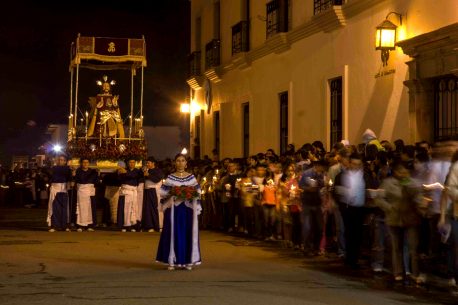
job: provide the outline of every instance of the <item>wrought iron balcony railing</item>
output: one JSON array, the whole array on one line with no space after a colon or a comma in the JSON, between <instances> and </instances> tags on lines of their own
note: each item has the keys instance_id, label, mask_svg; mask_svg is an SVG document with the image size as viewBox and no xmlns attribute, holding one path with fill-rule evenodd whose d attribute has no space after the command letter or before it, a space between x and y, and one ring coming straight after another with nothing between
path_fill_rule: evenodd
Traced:
<instances>
[{"instance_id":1,"label":"wrought iron balcony railing","mask_svg":"<svg viewBox=\"0 0 458 305\"><path fill-rule=\"evenodd\" d=\"M205 51L205 69L207 70L216 67L220 65L220 40L218 39L213 39L208 43L206 44Z\"/></svg>"},{"instance_id":2,"label":"wrought iron balcony railing","mask_svg":"<svg viewBox=\"0 0 458 305\"><path fill-rule=\"evenodd\" d=\"M246 52L249 51L249 25L248 21L243 20L245 21L241 21L232 27L232 55L242 52Z\"/></svg>"},{"instance_id":3,"label":"wrought iron balcony railing","mask_svg":"<svg viewBox=\"0 0 458 305\"><path fill-rule=\"evenodd\" d=\"M345 3L345 0L314 0L314 13L315 15L322 12L327 10L331 8L332 6L341 5Z\"/></svg>"}]
</instances>

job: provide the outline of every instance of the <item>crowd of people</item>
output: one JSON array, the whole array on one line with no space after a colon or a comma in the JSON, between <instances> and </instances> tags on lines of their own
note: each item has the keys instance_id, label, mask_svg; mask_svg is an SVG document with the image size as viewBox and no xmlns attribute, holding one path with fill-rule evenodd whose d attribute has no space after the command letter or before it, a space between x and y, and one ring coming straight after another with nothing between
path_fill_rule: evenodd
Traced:
<instances>
[{"instance_id":1,"label":"crowd of people","mask_svg":"<svg viewBox=\"0 0 458 305\"><path fill-rule=\"evenodd\" d=\"M188 170L199 184L201 213L198 219L200 229L221 230L225 232L270 241L278 240L285 246L301 251L308 256L320 256L335 253L349 269L360 268L362 254L368 255L373 273L392 272L394 282L408 278L420 285L427 280L426 262L446 266L445 274L451 287L455 287L458 274L458 161L457 147L449 143L438 143L432 146L427 141L406 146L401 139L394 142L380 141L370 129L365 131L361 144L353 145L344 140L333 145L331 151L326 151L321 141L307 143L296 149L291 143L283 154L277 155L273 149L245 158L225 158L220 161L217 154L197 160L186 159ZM66 167L66 160L62 155L59 165L46 174L44 170L26 175L39 198L52 202L67 182L72 182L77 190L70 194L75 203L66 223L54 224L51 220L53 213L63 213L50 207L48 217L50 231L71 229L70 224L75 223L79 231L94 230L96 222L94 197L104 209L102 222L116 224L124 231L160 231L162 227L161 186L176 166L175 160L156 161L153 157L145 161L146 168L135 169L135 160L126 160L126 168L113 173L101 175L89 168L89 160L83 158L79 170ZM50 195L42 196L43 184L51 188ZM84 188L85 183L95 186Z\"/></svg>"}]
</instances>

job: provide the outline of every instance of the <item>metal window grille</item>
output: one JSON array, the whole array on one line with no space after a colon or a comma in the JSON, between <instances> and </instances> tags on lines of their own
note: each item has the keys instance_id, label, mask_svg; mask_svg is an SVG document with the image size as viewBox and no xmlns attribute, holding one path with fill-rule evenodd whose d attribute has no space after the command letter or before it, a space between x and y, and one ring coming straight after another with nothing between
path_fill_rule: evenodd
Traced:
<instances>
[{"instance_id":1,"label":"metal window grille","mask_svg":"<svg viewBox=\"0 0 458 305\"><path fill-rule=\"evenodd\" d=\"M314 13L315 15L319 13L327 10L333 6L337 5L341 5L345 3L345 0L314 0Z\"/></svg>"},{"instance_id":2,"label":"metal window grille","mask_svg":"<svg viewBox=\"0 0 458 305\"><path fill-rule=\"evenodd\" d=\"M240 21L240 22L233 26L232 29L232 53L233 55L241 52L247 52L249 49L249 25L247 21Z\"/></svg>"},{"instance_id":3,"label":"metal window grille","mask_svg":"<svg viewBox=\"0 0 458 305\"><path fill-rule=\"evenodd\" d=\"M213 115L214 125L214 136L215 150L216 148L218 155L220 151L220 113L219 111L215 111Z\"/></svg>"},{"instance_id":4,"label":"metal window grille","mask_svg":"<svg viewBox=\"0 0 458 305\"><path fill-rule=\"evenodd\" d=\"M205 66L206 70L210 69L211 68L216 67L220 65L220 40L218 39L213 39L213 40L206 44L205 53Z\"/></svg>"},{"instance_id":5,"label":"metal window grille","mask_svg":"<svg viewBox=\"0 0 458 305\"><path fill-rule=\"evenodd\" d=\"M249 103L244 103L242 107L243 107L243 153L246 159L249 155L249 141L250 137L249 132Z\"/></svg>"},{"instance_id":6,"label":"metal window grille","mask_svg":"<svg viewBox=\"0 0 458 305\"><path fill-rule=\"evenodd\" d=\"M268 38L278 33L283 32L288 32L288 0L274 0L266 4L267 15L266 22L266 34Z\"/></svg>"},{"instance_id":7,"label":"metal window grille","mask_svg":"<svg viewBox=\"0 0 458 305\"><path fill-rule=\"evenodd\" d=\"M194 155L192 155L196 158L200 158L200 142L201 124L201 116L196 116L195 119L195 126L194 149Z\"/></svg>"},{"instance_id":8,"label":"metal window grille","mask_svg":"<svg viewBox=\"0 0 458 305\"><path fill-rule=\"evenodd\" d=\"M288 143L288 92L283 92L279 94L280 104L280 153L283 154L286 150Z\"/></svg>"},{"instance_id":9,"label":"metal window grille","mask_svg":"<svg viewBox=\"0 0 458 305\"><path fill-rule=\"evenodd\" d=\"M338 142L342 141L342 78L341 77L333 79L329 81L330 89L330 121L331 129L330 140L331 146Z\"/></svg>"},{"instance_id":10,"label":"metal window grille","mask_svg":"<svg viewBox=\"0 0 458 305\"><path fill-rule=\"evenodd\" d=\"M453 140L458 140L458 78L451 76L436 80L434 86L434 141Z\"/></svg>"}]
</instances>

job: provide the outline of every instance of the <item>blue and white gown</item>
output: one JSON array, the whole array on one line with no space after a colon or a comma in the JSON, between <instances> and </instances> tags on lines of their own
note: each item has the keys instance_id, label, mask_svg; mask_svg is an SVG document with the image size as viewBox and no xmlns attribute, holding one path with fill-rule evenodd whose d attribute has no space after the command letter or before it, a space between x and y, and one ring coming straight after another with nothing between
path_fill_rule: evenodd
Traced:
<instances>
[{"instance_id":1,"label":"blue and white gown","mask_svg":"<svg viewBox=\"0 0 458 305\"><path fill-rule=\"evenodd\" d=\"M182 200L168 194L174 186L195 186L200 196L201 191L200 186L193 174L183 178L173 175L169 175L163 184L160 191L161 198L165 198L165 202L161 203L161 207L164 212L164 221L159 243L156 261L164 263L170 266L176 266L181 267L197 265L201 264L201 259L198 226L198 216L202 210L200 200L200 198L191 200Z\"/></svg>"}]
</instances>

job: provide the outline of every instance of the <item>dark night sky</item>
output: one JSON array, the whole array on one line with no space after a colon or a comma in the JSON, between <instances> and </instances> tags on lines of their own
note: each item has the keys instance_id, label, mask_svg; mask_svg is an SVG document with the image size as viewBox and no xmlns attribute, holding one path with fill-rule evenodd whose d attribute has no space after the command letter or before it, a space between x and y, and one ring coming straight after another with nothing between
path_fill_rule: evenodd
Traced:
<instances>
[{"instance_id":1,"label":"dark night sky","mask_svg":"<svg viewBox=\"0 0 458 305\"><path fill-rule=\"evenodd\" d=\"M67 1L63 4L49 4L45 1L10 1L8 5L2 4L0 12L0 161L9 163L11 154L26 154L31 153L46 140L43 135L47 125L51 123L67 123L69 108L70 74L68 69L70 46L80 32L82 36L117 37L139 38L144 34L146 39L148 66L145 70L144 95L144 107L145 125L164 125L177 124L177 110L187 91L185 81L187 69L186 56L189 51L189 0L172 0L144 1L95 1L91 2ZM106 72L81 69L80 76L79 102L83 112L87 107L87 98L100 92L94 82L106 73L119 83L112 91L119 95L122 107L129 107L130 97L130 71L110 71ZM135 84L139 90L139 76ZM127 111L123 111L123 117L128 116Z\"/></svg>"}]
</instances>

